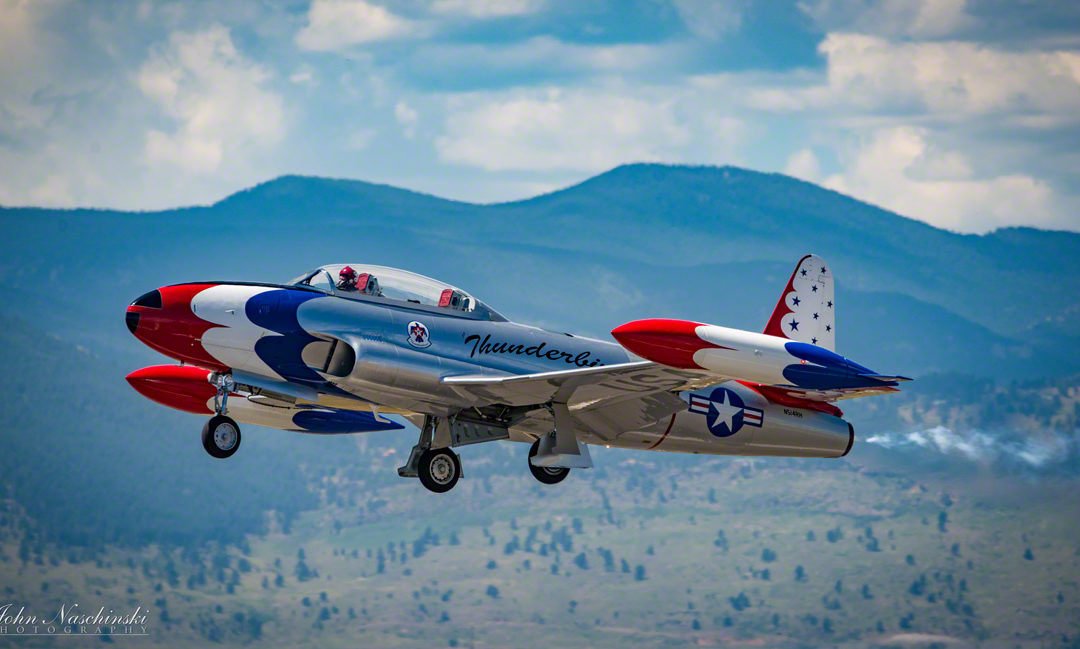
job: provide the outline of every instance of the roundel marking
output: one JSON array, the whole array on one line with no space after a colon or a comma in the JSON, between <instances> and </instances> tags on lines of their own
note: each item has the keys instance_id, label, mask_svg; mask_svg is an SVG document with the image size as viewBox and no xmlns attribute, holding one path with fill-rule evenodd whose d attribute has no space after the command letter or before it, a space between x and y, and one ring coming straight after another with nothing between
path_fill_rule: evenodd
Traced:
<instances>
[{"instance_id":1,"label":"roundel marking","mask_svg":"<svg viewBox=\"0 0 1080 649\"><path fill-rule=\"evenodd\" d=\"M732 390L725 388L716 388L709 396L710 403L706 421L710 432L716 437L727 437L733 435L741 429L744 423L744 403L740 396Z\"/></svg>"},{"instance_id":2,"label":"roundel marking","mask_svg":"<svg viewBox=\"0 0 1080 649\"><path fill-rule=\"evenodd\" d=\"M407 327L407 337L409 344L415 347L422 348L428 347L431 343L427 326L418 321L411 321Z\"/></svg>"},{"instance_id":3,"label":"roundel marking","mask_svg":"<svg viewBox=\"0 0 1080 649\"><path fill-rule=\"evenodd\" d=\"M689 412L705 415L707 426L711 434L717 437L728 437L734 435L744 426L761 427L765 411L747 405L736 391L721 387L715 389L706 397L700 394L691 394L689 400Z\"/></svg>"}]
</instances>

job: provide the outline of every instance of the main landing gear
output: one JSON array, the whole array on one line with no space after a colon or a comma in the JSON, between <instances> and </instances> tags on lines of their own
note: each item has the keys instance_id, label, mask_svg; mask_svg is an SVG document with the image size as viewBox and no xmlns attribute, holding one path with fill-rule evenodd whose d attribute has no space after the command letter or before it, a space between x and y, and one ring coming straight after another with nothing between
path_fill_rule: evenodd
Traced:
<instances>
[{"instance_id":1,"label":"main landing gear","mask_svg":"<svg viewBox=\"0 0 1080 649\"><path fill-rule=\"evenodd\" d=\"M460 458L450 447L432 448L435 427L436 423L434 417L428 416L424 422L417 445L412 448L408 460L404 466L397 468L400 477L417 477L425 488L436 493L445 493L454 487L462 474Z\"/></svg>"},{"instance_id":2,"label":"main landing gear","mask_svg":"<svg viewBox=\"0 0 1080 649\"><path fill-rule=\"evenodd\" d=\"M419 480L425 488L436 493L445 493L455 486L461 474L461 465L459 455L448 448L442 449L429 449L423 452L419 459L417 467Z\"/></svg>"},{"instance_id":3,"label":"main landing gear","mask_svg":"<svg viewBox=\"0 0 1080 649\"><path fill-rule=\"evenodd\" d=\"M529 459L528 465L533 477L542 483L550 485L558 483L562 481L569 475L570 469L568 468L545 467L535 466L532 462L532 458L536 456L539 450L540 444L539 437L531 446L528 457Z\"/></svg>"},{"instance_id":4,"label":"main landing gear","mask_svg":"<svg viewBox=\"0 0 1080 649\"><path fill-rule=\"evenodd\" d=\"M413 447L405 465L397 469L400 477L417 478L426 489L436 493L445 493L454 487L462 475L460 457L449 446L475 442L476 432L472 441L461 437L455 438L453 431L448 434L446 428L439 428L445 423L429 415L424 421L417 444ZM565 466L550 466L552 453L563 450L556 445L554 435L546 435L536 440L529 449L528 460L529 470L536 480L549 485L560 483L570 474L570 468ZM587 450L585 458L579 457L573 466L586 467L592 465L587 460ZM492 435L485 441L506 438ZM575 446L572 450L578 450L576 440L570 438ZM534 458L541 460L541 464L534 464ZM569 462L564 458L560 458L560 462Z\"/></svg>"},{"instance_id":5,"label":"main landing gear","mask_svg":"<svg viewBox=\"0 0 1080 649\"><path fill-rule=\"evenodd\" d=\"M241 440L241 433L238 424L232 419L226 415L228 394L235 386L232 377L228 375L215 375L212 380L219 390L215 397L214 407L217 414L204 425L202 433L202 441L204 449L214 458L224 459L232 456L238 450Z\"/></svg>"}]
</instances>

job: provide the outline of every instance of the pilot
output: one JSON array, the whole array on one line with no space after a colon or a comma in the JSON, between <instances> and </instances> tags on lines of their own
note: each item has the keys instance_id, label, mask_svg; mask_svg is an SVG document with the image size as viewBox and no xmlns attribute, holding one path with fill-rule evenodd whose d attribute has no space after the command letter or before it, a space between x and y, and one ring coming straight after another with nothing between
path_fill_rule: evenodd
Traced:
<instances>
[{"instance_id":1,"label":"pilot","mask_svg":"<svg viewBox=\"0 0 1080 649\"><path fill-rule=\"evenodd\" d=\"M356 285L358 276L357 272L349 266L345 266L339 273L339 281L336 287L340 290L354 292L358 290Z\"/></svg>"}]
</instances>

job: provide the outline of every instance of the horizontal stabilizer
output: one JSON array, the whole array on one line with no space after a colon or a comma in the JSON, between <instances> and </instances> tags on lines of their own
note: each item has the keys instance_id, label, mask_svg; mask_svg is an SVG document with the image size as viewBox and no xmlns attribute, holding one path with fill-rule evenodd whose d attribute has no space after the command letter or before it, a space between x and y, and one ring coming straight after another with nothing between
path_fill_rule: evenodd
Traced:
<instances>
[{"instance_id":1,"label":"horizontal stabilizer","mask_svg":"<svg viewBox=\"0 0 1080 649\"><path fill-rule=\"evenodd\" d=\"M913 380L912 378L903 376L893 376L863 373L865 374L859 374L860 377L886 382L894 382L909 381Z\"/></svg>"}]
</instances>

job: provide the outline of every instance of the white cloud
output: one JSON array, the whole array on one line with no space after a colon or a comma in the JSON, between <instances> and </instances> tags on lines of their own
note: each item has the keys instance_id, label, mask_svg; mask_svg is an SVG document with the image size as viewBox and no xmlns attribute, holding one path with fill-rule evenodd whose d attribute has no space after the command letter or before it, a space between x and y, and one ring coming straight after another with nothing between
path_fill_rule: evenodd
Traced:
<instances>
[{"instance_id":1,"label":"white cloud","mask_svg":"<svg viewBox=\"0 0 1080 649\"><path fill-rule=\"evenodd\" d=\"M415 137L415 130L418 119L418 112L402 100L396 103L394 111L395 118L399 124L403 127L403 131L406 137L411 139Z\"/></svg>"},{"instance_id":2,"label":"white cloud","mask_svg":"<svg viewBox=\"0 0 1080 649\"><path fill-rule=\"evenodd\" d=\"M825 186L937 226L964 232L984 232L1000 226L1020 223L1033 226L1054 225L1053 195L1046 183L1027 175L1018 174L979 179L974 177L971 166L965 157L955 152L935 150L928 138L928 130L914 127L893 127L879 130L856 152L846 170L825 178Z\"/></svg>"},{"instance_id":3,"label":"white cloud","mask_svg":"<svg viewBox=\"0 0 1080 649\"><path fill-rule=\"evenodd\" d=\"M208 173L217 170L226 156L252 145L264 145L276 142L283 134L284 111L282 98L264 87L270 74L244 57L237 51L226 28L218 25L198 33L175 33L170 36L168 46L155 52L139 70L138 85L144 94L155 102L177 124L172 133L153 128L148 131L145 153L149 162L174 164L194 173Z\"/></svg>"},{"instance_id":4,"label":"white cloud","mask_svg":"<svg viewBox=\"0 0 1080 649\"><path fill-rule=\"evenodd\" d=\"M954 119L972 115L1012 113L1030 116L1034 113L1052 114L1073 121L1080 120L1080 52L1067 50L1046 52L1016 52L993 49L967 42L894 42L874 36L833 33L820 44L819 50L827 59L827 83L796 88L774 87L754 90L749 97L750 106L765 110L807 110L831 108L851 113L881 112L924 113Z\"/></svg>"},{"instance_id":5,"label":"white cloud","mask_svg":"<svg viewBox=\"0 0 1080 649\"><path fill-rule=\"evenodd\" d=\"M976 21L967 11L966 0L807 0L798 4L800 8L828 31L847 30L892 37L935 38L944 37L974 26Z\"/></svg>"},{"instance_id":6,"label":"white cloud","mask_svg":"<svg viewBox=\"0 0 1080 649\"><path fill-rule=\"evenodd\" d=\"M482 19L532 14L538 12L545 4L544 0L436 0L431 6L433 13L461 15Z\"/></svg>"},{"instance_id":7,"label":"white cloud","mask_svg":"<svg viewBox=\"0 0 1080 649\"><path fill-rule=\"evenodd\" d=\"M351 133L348 138L346 143L348 148L352 150L361 150L366 149L377 134L376 130L369 128L361 128Z\"/></svg>"},{"instance_id":8,"label":"white cloud","mask_svg":"<svg viewBox=\"0 0 1080 649\"><path fill-rule=\"evenodd\" d=\"M688 30L696 36L712 40L718 39L732 32L738 31L742 23L742 14L746 10L748 2L744 0L674 0L674 5Z\"/></svg>"},{"instance_id":9,"label":"white cloud","mask_svg":"<svg viewBox=\"0 0 1080 649\"><path fill-rule=\"evenodd\" d=\"M495 44L457 43L426 43L419 45L407 60L408 71L423 79L453 84L495 78L505 83L507 79L545 79L593 74L620 74L631 75L666 69L686 51L682 43L585 45L568 42L548 36L537 37Z\"/></svg>"},{"instance_id":10,"label":"white cloud","mask_svg":"<svg viewBox=\"0 0 1080 649\"><path fill-rule=\"evenodd\" d=\"M815 154L809 149L801 149L793 154L789 157L784 168L783 173L809 182L820 182L821 175L820 164Z\"/></svg>"},{"instance_id":11,"label":"white cloud","mask_svg":"<svg viewBox=\"0 0 1080 649\"><path fill-rule=\"evenodd\" d=\"M296 84L311 84L314 80L314 75L312 70L306 66L301 66L295 70L289 77L289 81Z\"/></svg>"},{"instance_id":12,"label":"white cloud","mask_svg":"<svg viewBox=\"0 0 1080 649\"><path fill-rule=\"evenodd\" d=\"M672 101L650 99L603 91L550 90L544 93L523 92L494 97L472 96L456 98L451 104L446 123L446 133L436 139L437 150L443 160L468 164L490 170L563 170L598 171L624 162L680 159L680 150L691 142L691 131L676 115Z\"/></svg>"},{"instance_id":13,"label":"white cloud","mask_svg":"<svg viewBox=\"0 0 1080 649\"><path fill-rule=\"evenodd\" d=\"M313 0L308 12L308 23L296 36L296 44L304 50L331 51L344 49L359 44L417 35L423 31L417 22L398 16L381 6L358 0Z\"/></svg>"}]
</instances>

